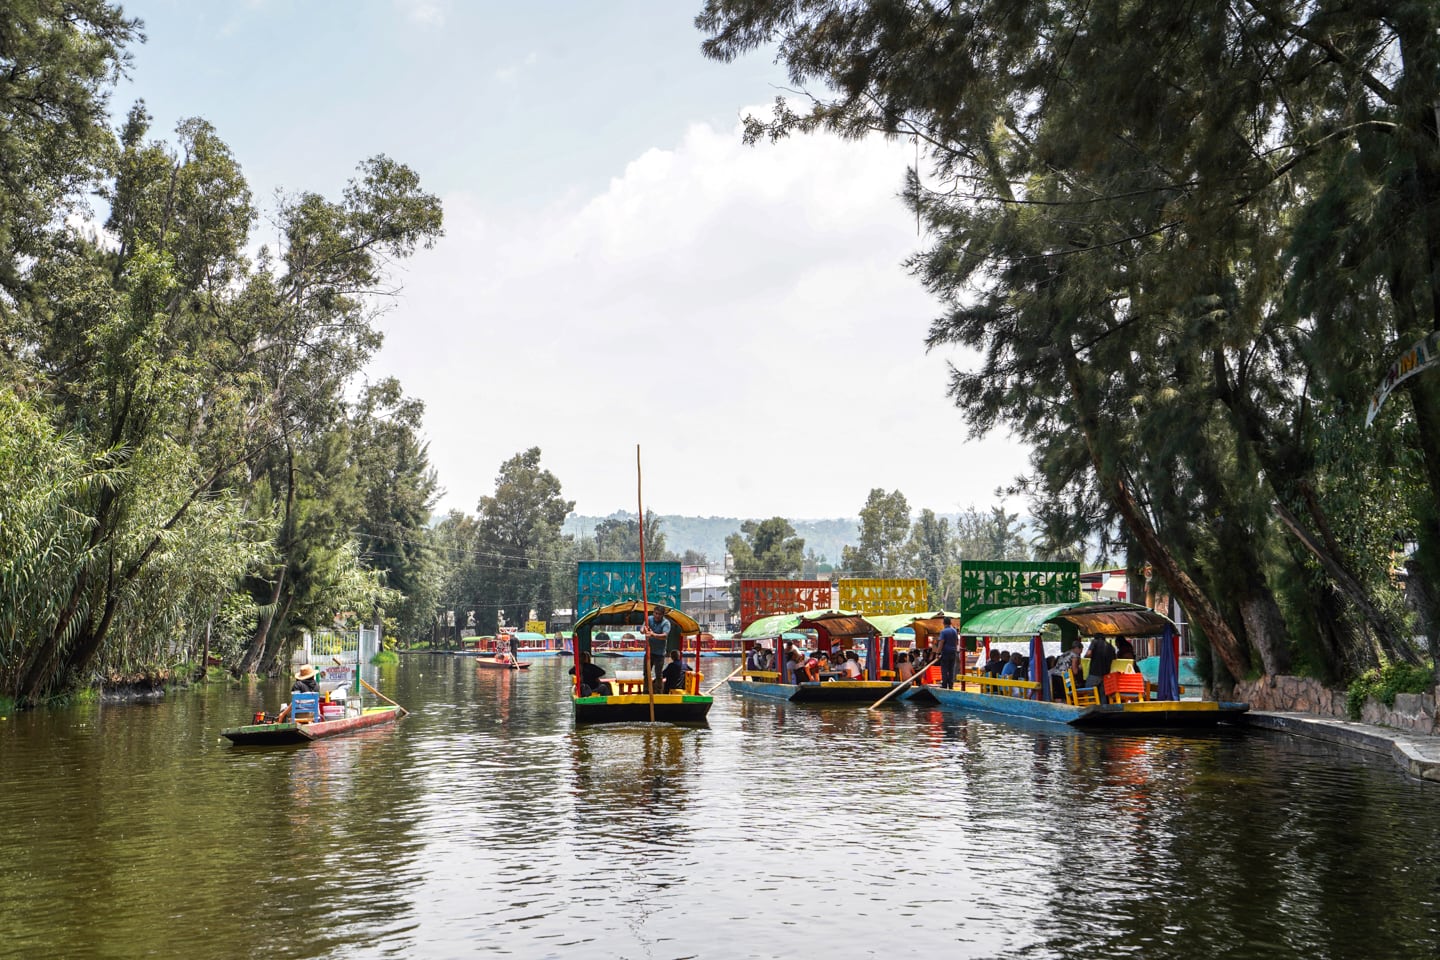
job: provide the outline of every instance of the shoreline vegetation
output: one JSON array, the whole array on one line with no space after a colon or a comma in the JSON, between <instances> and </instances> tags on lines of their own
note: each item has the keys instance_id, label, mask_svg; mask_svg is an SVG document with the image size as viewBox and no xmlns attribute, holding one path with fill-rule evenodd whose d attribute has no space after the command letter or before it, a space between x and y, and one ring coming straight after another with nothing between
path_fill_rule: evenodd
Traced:
<instances>
[{"instance_id":1,"label":"shoreline vegetation","mask_svg":"<svg viewBox=\"0 0 1440 960\"><path fill-rule=\"evenodd\" d=\"M912 508L900 490L871 489L851 542L822 555L784 518L744 520L723 542L735 579L839 575L925 578L935 607L951 605L958 559L1054 559L1125 569L1150 602L1182 610L1211 689L1297 675L1383 699L1434 690L1440 644L1440 370L1396 358L1440 326L1440 138L1433 119L1440 43L1432 8L1394 19L1364 10L1142 7L1104 14L1083 3L1048 4L1045 19L1014 16L1013 4L975 0L938 17L926 7L762 0L747 5L707 0L695 18L702 54L722 62L777 48L796 81L836 95L804 103L783 98L745 125L755 149L790 135L911 136L917 148L903 196L921 237L908 267L936 304L925 347L962 348L975 361L952 372L947 395L974 436L1005 430L1032 451L1030 469L985 506L949 516ZM615 514L580 532L562 529L574 505L533 446L506 459L474 512L431 517L439 484L422 432L424 408L397 380L360 381L383 338L376 318L406 262L444 236L442 204L407 163L381 154L357 159L354 176L335 196L301 192L258 203L223 133L201 117L152 117L144 103L111 102L145 26L110 0L37 0L0 8L0 36L25 38L0 50L0 155L14 160L0 178L0 696L22 709L115 683L165 683L181 665L219 662L230 677L278 676L302 633L350 619L382 623L390 643L526 623L572 605L577 562L633 559L641 518ZM646 516L645 556L703 562L695 547L667 550L665 525Z\"/></svg>"}]
</instances>

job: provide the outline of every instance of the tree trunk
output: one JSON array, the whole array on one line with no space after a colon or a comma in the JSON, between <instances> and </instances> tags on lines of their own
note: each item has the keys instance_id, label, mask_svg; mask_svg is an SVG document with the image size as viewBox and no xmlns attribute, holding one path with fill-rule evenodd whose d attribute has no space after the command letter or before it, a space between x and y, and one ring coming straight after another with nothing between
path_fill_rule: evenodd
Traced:
<instances>
[{"instance_id":1,"label":"tree trunk","mask_svg":"<svg viewBox=\"0 0 1440 960\"><path fill-rule=\"evenodd\" d=\"M1199 626L1219 659L1233 679L1244 679L1251 667L1239 642L1219 611L1182 568L1161 539L1118 473L1101 454L1098 419L1088 401L1081 378L1078 361L1073 352L1064 351L1062 360L1099 489L1119 514L1153 566L1191 617L1192 622Z\"/></svg>"},{"instance_id":2,"label":"tree trunk","mask_svg":"<svg viewBox=\"0 0 1440 960\"><path fill-rule=\"evenodd\" d=\"M265 612L261 615L245 652L237 664L237 673L242 676L256 671L266 647L270 627L279 604L288 568L282 565L278 575L269 601L265 606Z\"/></svg>"},{"instance_id":3,"label":"tree trunk","mask_svg":"<svg viewBox=\"0 0 1440 960\"><path fill-rule=\"evenodd\" d=\"M1355 606L1374 635L1370 642L1378 644L1376 655L1418 664L1418 658L1409 643L1402 643L1397 636L1397 628L1386 614L1371 601L1363 586L1337 558L1330 554L1284 505L1277 500L1273 506L1274 512L1291 532L1312 554L1325 570L1341 593Z\"/></svg>"}]
</instances>

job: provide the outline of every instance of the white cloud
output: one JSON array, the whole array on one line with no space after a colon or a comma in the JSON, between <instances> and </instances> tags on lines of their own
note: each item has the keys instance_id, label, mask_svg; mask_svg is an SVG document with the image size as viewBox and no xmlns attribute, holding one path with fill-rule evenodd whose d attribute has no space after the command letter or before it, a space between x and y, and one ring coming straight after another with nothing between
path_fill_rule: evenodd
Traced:
<instances>
[{"instance_id":1,"label":"white cloud","mask_svg":"<svg viewBox=\"0 0 1440 960\"><path fill-rule=\"evenodd\" d=\"M448 3L443 0L394 0L394 5L408 21L427 26L440 26L444 24L448 10Z\"/></svg>"},{"instance_id":2,"label":"white cloud","mask_svg":"<svg viewBox=\"0 0 1440 960\"><path fill-rule=\"evenodd\" d=\"M967 444L965 424L944 395L949 355L925 354L923 340L937 306L901 264L923 242L897 196L911 151L906 145L801 137L772 146L746 147L737 131L696 125L676 144L639 155L598 195L522 212L496 213L465 193L445 197L447 237L409 263L401 304L384 321L389 340L372 374L394 374L426 404L431 457L447 490L444 507L473 511L505 458L536 444L581 513L635 507L635 444L643 446L646 506L663 513L802 517L855 516L872 487L903 490L913 507L948 511L991 502L991 491L1024 468L1025 450L1003 436Z\"/></svg>"},{"instance_id":3,"label":"white cloud","mask_svg":"<svg viewBox=\"0 0 1440 960\"><path fill-rule=\"evenodd\" d=\"M513 85L518 82L519 77L523 70L537 62L537 55L532 52L520 63L506 66L495 71L495 79L506 85Z\"/></svg>"}]
</instances>

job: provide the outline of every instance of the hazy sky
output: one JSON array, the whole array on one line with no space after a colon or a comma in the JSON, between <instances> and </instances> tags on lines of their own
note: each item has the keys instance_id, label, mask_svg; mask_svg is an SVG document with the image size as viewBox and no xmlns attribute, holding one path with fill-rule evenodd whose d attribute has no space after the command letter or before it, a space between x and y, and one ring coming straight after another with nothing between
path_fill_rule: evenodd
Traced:
<instances>
[{"instance_id":1,"label":"hazy sky","mask_svg":"<svg viewBox=\"0 0 1440 960\"><path fill-rule=\"evenodd\" d=\"M913 145L813 137L751 147L741 143L740 121L782 92L786 76L767 54L724 65L702 58L693 19L700 0L587 3L396 0L218 2L133 0L124 9L144 20L148 42L135 48L131 77L116 91L115 114L143 96L164 139L184 117L204 116L233 150L260 202L283 191L314 190L335 198L361 159L383 152L411 166L444 204L446 237L400 267L402 290L380 321L387 342L366 376L394 376L426 405L425 434L444 492L439 508L474 511L505 458L534 445L582 514L635 508L635 445L643 449L645 506L660 513L801 518L856 516L871 488L901 489L914 507L946 512L993 503L992 491L1024 469L1026 450L1005 435L968 443L965 423L944 395L948 362L970 365L960 353L925 353L923 339L937 308L902 264L924 241L899 197Z\"/></svg>"}]
</instances>

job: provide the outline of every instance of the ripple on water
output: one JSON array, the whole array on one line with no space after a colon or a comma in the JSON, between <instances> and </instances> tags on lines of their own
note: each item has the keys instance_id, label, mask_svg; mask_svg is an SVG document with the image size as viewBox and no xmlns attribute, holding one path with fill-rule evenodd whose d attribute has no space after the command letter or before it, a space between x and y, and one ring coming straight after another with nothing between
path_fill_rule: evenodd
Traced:
<instances>
[{"instance_id":1,"label":"ripple on water","mask_svg":"<svg viewBox=\"0 0 1440 960\"><path fill-rule=\"evenodd\" d=\"M1432 956L1440 953L1440 832L1436 786L1406 780L1388 765L1277 736L1225 733L1189 737L1093 735L1045 725L1016 725L929 708L803 708L718 696L708 729L635 726L572 728L562 660L539 661L522 676L479 670L457 657L414 657L385 672L380 685L415 713L397 726L298 749L241 750L217 740L217 730L280 698L278 689L219 688L181 694L153 707L89 707L23 714L0 726L0 858L9 872L0 892L4 948L35 956L334 957L793 957L797 956L1240 957Z\"/></svg>"}]
</instances>

